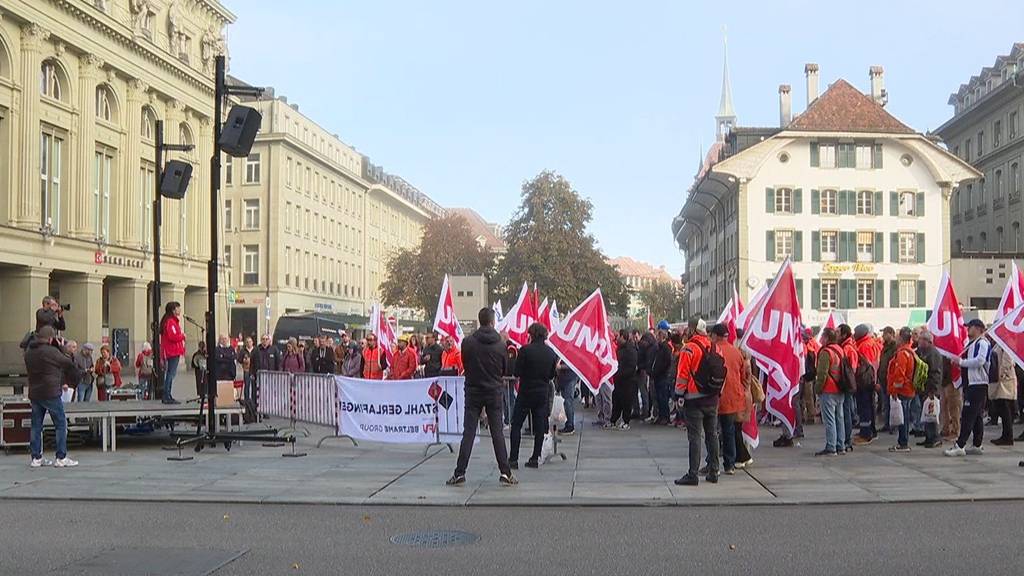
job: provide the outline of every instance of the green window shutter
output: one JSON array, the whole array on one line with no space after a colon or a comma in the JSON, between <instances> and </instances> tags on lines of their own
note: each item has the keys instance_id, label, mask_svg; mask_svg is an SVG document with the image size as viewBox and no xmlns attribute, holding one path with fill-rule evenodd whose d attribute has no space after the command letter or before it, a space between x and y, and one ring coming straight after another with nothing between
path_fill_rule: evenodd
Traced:
<instances>
[{"instance_id":1,"label":"green window shutter","mask_svg":"<svg viewBox=\"0 0 1024 576\"><path fill-rule=\"evenodd\" d=\"M874 287L873 308L884 308L884 280L877 279L874 283Z\"/></svg>"},{"instance_id":2,"label":"green window shutter","mask_svg":"<svg viewBox=\"0 0 1024 576\"><path fill-rule=\"evenodd\" d=\"M818 262L821 260L820 231L812 231L812 262Z\"/></svg>"},{"instance_id":3,"label":"green window shutter","mask_svg":"<svg viewBox=\"0 0 1024 576\"><path fill-rule=\"evenodd\" d=\"M916 307L925 307L926 288L926 284L925 280L918 280L917 282Z\"/></svg>"},{"instance_id":4,"label":"green window shutter","mask_svg":"<svg viewBox=\"0 0 1024 576\"><path fill-rule=\"evenodd\" d=\"M837 261L842 262L847 261L848 257L848 252L846 240L846 233L842 231L837 233Z\"/></svg>"},{"instance_id":5,"label":"green window shutter","mask_svg":"<svg viewBox=\"0 0 1024 576\"><path fill-rule=\"evenodd\" d=\"M880 191L875 191L873 201L873 213L875 216L879 216L883 215L883 193Z\"/></svg>"},{"instance_id":6,"label":"green window shutter","mask_svg":"<svg viewBox=\"0 0 1024 576\"><path fill-rule=\"evenodd\" d=\"M840 190L836 192L836 196L837 202L836 211L838 215L842 215L846 214L846 190Z\"/></svg>"},{"instance_id":7,"label":"green window shutter","mask_svg":"<svg viewBox=\"0 0 1024 576\"><path fill-rule=\"evenodd\" d=\"M890 307L899 307L899 280L890 280Z\"/></svg>"},{"instance_id":8,"label":"green window shutter","mask_svg":"<svg viewBox=\"0 0 1024 576\"><path fill-rule=\"evenodd\" d=\"M925 214L925 197L924 192L919 191L916 195L915 210L915 216L919 217L923 217Z\"/></svg>"},{"instance_id":9,"label":"green window shutter","mask_svg":"<svg viewBox=\"0 0 1024 576\"><path fill-rule=\"evenodd\" d=\"M798 300L799 307L802 309L804 308L803 287L803 279L795 279L795 284Z\"/></svg>"},{"instance_id":10,"label":"green window shutter","mask_svg":"<svg viewBox=\"0 0 1024 576\"><path fill-rule=\"evenodd\" d=\"M856 307L856 284L854 280L840 280L839 287L840 292L839 299L839 307L842 309L851 309Z\"/></svg>"},{"instance_id":11,"label":"green window shutter","mask_svg":"<svg viewBox=\"0 0 1024 576\"><path fill-rule=\"evenodd\" d=\"M769 229L766 233L766 261L770 262L775 261L775 232Z\"/></svg>"},{"instance_id":12,"label":"green window shutter","mask_svg":"<svg viewBox=\"0 0 1024 576\"><path fill-rule=\"evenodd\" d=\"M898 263L899 259L899 233L894 232L890 234L890 262L894 263Z\"/></svg>"},{"instance_id":13,"label":"green window shutter","mask_svg":"<svg viewBox=\"0 0 1024 576\"><path fill-rule=\"evenodd\" d=\"M818 310L820 310L821 294L821 283L820 279L812 279L811 292L811 308Z\"/></svg>"},{"instance_id":14,"label":"green window shutter","mask_svg":"<svg viewBox=\"0 0 1024 576\"><path fill-rule=\"evenodd\" d=\"M810 142L810 165L813 167L819 167L820 163L819 144L816 142Z\"/></svg>"},{"instance_id":15,"label":"green window shutter","mask_svg":"<svg viewBox=\"0 0 1024 576\"><path fill-rule=\"evenodd\" d=\"M802 213L802 189L798 188L793 191L793 211L796 215Z\"/></svg>"},{"instance_id":16,"label":"green window shutter","mask_svg":"<svg viewBox=\"0 0 1024 576\"><path fill-rule=\"evenodd\" d=\"M876 143L873 148L872 161L872 168L877 169L883 169L882 148L882 144Z\"/></svg>"},{"instance_id":17,"label":"green window shutter","mask_svg":"<svg viewBox=\"0 0 1024 576\"><path fill-rule=\"evenodd\" d=\"M898 216L898 202L899 204L898 192L894 191L890 191L890 216Z\"/></svg>"},{"instance_id":18,"label":"green window shutter","mask_svg":"<svg viewBox=\"0 0 1024 576\"><path fill-rule=\"evenodd\" d=\"M816 189L811 189L811 214L820 214L820 191Z\"/></svg>"},{"instance_id":19,"label":"green window shutter","mask_svg":"<svg viewBox=\"0 0 1024 576\"><path fill-rule=\"evenodd\" d=\"M793 255L792 259L794 262L798 262L802 261L803 254L802 231L795 231L793 235Z\"/></svg>"},{"instance_id":20,"label":"green window shutter","mask_svg":"<svg viewBox=\"0 0 1024 576\"><path fill-rule=\"evenodd\" d=\"M917 233L916 246L916 259L917 263L921 263L925 262L925 253L926 249L925 240L925 233Z\"/></svg>"},{"instance_id":21,"label":"green window shutter","mask_svg":"<svg viewBox=\"0 0 1024 576\"><path fill-rule=\"evenodd\" d=\"M875 232L874 235L873 258L875 263L879 263L884 261L884 233L880 232Z\"/></svg>"},{"instance_id":22,"label":"green window shutter","mask_svg":"<svg viewBox=\"0 0 1024 576\"><path fill-rule=\"evenodd\" d=\"M773 188L766 188L766 213L774 213L775 209L775 192Z\"/></svg>"},{"instance_id":23,"label":"green window shutter","mask_svg":"<svg viewBox=\"0 0 1024 576\"><path fill-rule=\"evenodd\" d=\"M841 213L848 215L852 215L856 214L856 193L852 190L845 190L845 201L843 202L845 205L844 211Z\"/></svg>"}]
</instances>

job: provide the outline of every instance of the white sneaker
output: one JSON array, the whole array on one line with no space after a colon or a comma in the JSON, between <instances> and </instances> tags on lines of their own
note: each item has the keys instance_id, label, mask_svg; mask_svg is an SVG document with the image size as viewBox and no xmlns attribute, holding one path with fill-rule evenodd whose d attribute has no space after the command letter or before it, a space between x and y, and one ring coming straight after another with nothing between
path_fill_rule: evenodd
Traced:
<instances>
[{"instance_id":1,"label":"white sneaker","mask_svg":"<svg viewBox=\"0 0 1024 576\"><path fill-rule=\"evenodd\" d=\"M60 468L69 467L74 467L79 465L78 461L65 457L57 460L53 463L54 467Z\"/></svg>"},{"instance_id":2,"label":"white sneaker","mask_svg":"<svg viewBox=\"0 0 1024 576\"><path fill-rule=\"evenodd\" d=\"M51 460L50 460L44 458L40 458L36 459L32 459L29 467L36 468L46 466L50 466L55 463Z\"/></svg>"},{"instance_id":3,"label":"white sneaker","mask_svg":"<svg viewBox=\"0 0 1024 576\"><path fill-rule=\"evenodd\" d=\"M984 453L983 447L977 447L972 445L972 446L966 448L965 451L966 455L973 455L977 456L979 455L983 455Z\"/></svg>"},{"instance_id":4,"label":"white sneaker","mask_svg":"<svg viewBox=\"0 0 1024 576\"><path fill-rule=\"evenodd\" d=\"M621 431L626 431L630 430L630 425L625 423L621 423L618 428Z\"/></svg>"},{"instance_id":5,"label":"white sneaker","mask_svg":"<svg viewBox=\"0 0 1024 576\"><path fill-rule=\"evenodd\" d=\"M966 456L967 452L962 448L955 444L951 448L947 449L943 452L945 456L950 457L959 457Z\"/></svg>"}]
</instances>

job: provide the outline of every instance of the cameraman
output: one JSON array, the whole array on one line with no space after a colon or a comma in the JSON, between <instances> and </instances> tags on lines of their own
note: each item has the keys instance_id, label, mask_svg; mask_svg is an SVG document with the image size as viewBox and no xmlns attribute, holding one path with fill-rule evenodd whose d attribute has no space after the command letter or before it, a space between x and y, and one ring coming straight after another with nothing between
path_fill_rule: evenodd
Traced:
<instances>
[{"instance_id":1,"label":"cameraman","mask_svg":"<svg viewBox=\"0 0 1024 576\"><path fill-rule=\"evenodd\" d=\"M45 326L49 326L58 332L66 330L66 324L63 315L65 308L61 306L58 300L48 295L43 298L41 306L36 312L36 331Z\"/></svg>"}]
</instances>

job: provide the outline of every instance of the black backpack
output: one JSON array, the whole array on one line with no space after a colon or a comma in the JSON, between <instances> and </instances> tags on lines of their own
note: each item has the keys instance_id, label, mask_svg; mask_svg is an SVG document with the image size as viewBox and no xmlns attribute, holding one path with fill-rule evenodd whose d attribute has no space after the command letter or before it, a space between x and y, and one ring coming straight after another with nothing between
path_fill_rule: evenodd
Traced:
<instances>
[{"instance_id":1,"label":"black backpack","mask_svg":"<svg viewBox=\"0 0 1024 576\"><path fill-rule=\"evenodd\" d=\"M993 351L994 345L990 345L988 357L989 366L988 367L988 377L989 383L999 383L999 362L998 355Z\"/></svg>"},{"instance_id":2,"label":"black backpack","mask_svg":"<svg viewBox=\"0 0 1024 576\"><path fill-rule=\"evenodd\" d=\"M839 381L837 382L837 386L842 393L850 393L856 390L857 384L857 376L849 360L844 353L840 355L841 361L841 369Z\"/></svg>"},{"instance_id":3,"label":"black backpack","mask_svg":"<svg viewBox=\"0 0 1024 576\"><path fill-rule=\"evenodd\" d=\"M855 380L858 391L874 390L876 379L876 371L875 367L863 354L859 354L859 361L857 369L855 371Z\"/></svg>"},{"instance_id":4,"label":"black backpack","mask_svg":"<svg viewBox=\"0 0 1024 576\"><path fill-rule=\"evenodd\" d=\"M696 346L702 350L702 359L693 375L700 393L710 396L720 395L724 387L727 372L723 357L713 345L709 348L704 348L701 344L694 342Z\"/></svg>"}]
</instances>

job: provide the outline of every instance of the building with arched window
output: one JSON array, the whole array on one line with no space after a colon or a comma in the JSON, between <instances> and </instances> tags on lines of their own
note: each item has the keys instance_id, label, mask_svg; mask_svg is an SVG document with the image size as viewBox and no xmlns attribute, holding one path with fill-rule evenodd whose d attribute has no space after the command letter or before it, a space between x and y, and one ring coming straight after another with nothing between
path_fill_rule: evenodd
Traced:
<instances>
[{"instance_id":1,"label":"building with arched window","mask_svg":"<svg viewBox=\"0 0 1024 576\"><path fill-rule=\"evenodd\" d=\"M164 119L167 141L174 143L185 137L197 147L187 158L195 168L185 201L164 200L162 301L179 300L192 317L202 318L206 309L206 264L209 250L209 196L208 159L212 152L213 56L224 50L223 31L236 18L216 0L178 0L131 2L40 2L36 0L9 0L0 5L0 315L7 320L0 325L0 370L19 371L24 367L16 344L34 324L34 313L45 295L55 296L71 309L65 313L68 338L96 343L109 340L122 356L132 356L148 335L152 274L155 123ZM188 327L189 338L198 338L198 331Z\"/></svg>"}]
</instances>

